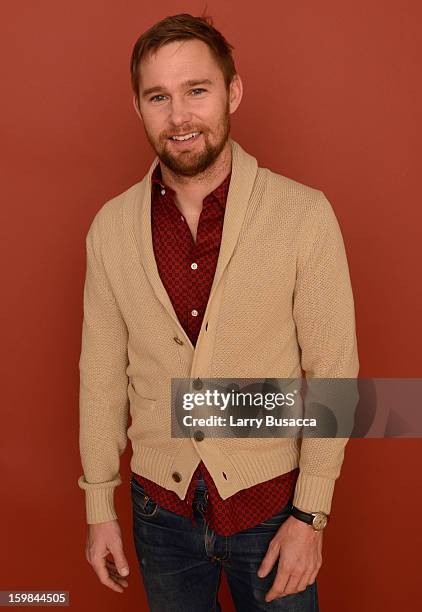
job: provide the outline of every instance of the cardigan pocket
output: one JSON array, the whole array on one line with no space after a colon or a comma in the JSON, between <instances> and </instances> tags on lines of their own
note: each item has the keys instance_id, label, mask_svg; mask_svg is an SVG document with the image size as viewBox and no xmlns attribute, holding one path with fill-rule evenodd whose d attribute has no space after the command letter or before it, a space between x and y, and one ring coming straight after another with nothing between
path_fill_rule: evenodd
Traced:
<instances>
[{"instance_id":1,"label":"cardigan pocket","mask_svg":"<svg viewBox=\"0 0 422 612\"><path fill-rule=\"evenodd\" d=\"M130 413L132 421L127 431L128 438L132 440L141 439L149 439L154 440L162 437L165 426L164 420L166 415L160 409L157 401L153 399L141 396L135 390L132 384L128 385L128 394L130 402Z\"/></svg>"}]
</instances>

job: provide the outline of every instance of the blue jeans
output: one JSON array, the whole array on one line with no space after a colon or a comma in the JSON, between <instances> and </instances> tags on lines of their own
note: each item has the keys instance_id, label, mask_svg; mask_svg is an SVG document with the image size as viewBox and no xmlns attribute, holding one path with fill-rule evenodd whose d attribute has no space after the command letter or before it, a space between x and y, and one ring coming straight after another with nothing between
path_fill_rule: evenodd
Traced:
<instances>
[{"instance_id":1,"label":"blue jeans","mask_svg":"<svg viewBox=\"0 0 422 612\"><path fill-rule=\"evenodd\" d=\"M176 514L160 506L151 498L147 496L142 486L132 477L131 486L134 542L149 606L150 612L222 612L217 596L223 567L237 612L268 610L288 612L319 612L316 581L303 591L279 598L267 603L264 599L276 576L277 561L270 573L264 578L259 578L256 573L266 553L270 541L283 522L289 517L292 500L279 512L268 520L230 536L217 535L204 519L208 495L205 482L201 476L196 487L193 505L194 513L198 527L194 526L190 519Z\"/></svg>"}]
</instances>

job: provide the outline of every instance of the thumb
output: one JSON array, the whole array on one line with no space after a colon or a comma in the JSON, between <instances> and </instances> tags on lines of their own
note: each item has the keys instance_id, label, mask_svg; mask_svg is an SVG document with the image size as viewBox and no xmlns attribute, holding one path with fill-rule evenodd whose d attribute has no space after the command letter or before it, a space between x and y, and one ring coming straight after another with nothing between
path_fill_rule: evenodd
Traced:
<instances>
[{"instance_id":1,"label":"thumb","mask_svg":"<svg viewBox=\"0 0 422 612\"><path fill-rule=\"evenodd\" d=\"M129 565L127 560L125 556L121 545L116 544L110 551L112 553L115 565L117 570L121 576L127 576L129 573Z\"/></svg>"}]
</instances>

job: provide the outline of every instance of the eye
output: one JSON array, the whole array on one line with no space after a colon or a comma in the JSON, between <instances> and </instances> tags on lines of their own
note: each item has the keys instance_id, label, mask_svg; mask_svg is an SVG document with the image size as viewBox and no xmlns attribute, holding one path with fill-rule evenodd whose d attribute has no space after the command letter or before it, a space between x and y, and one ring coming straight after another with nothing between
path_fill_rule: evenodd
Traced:
<instances>
[{"instance_id":1,"label":"eye","mask_svg":"<svg viewBox=\"0 0 422 612\"><path fill-rule=\"evenodd\" d=\"M206 89L202 88L196 88L191 91L193 92L197 91L204 92L202 91L207 91ZM194 97L196 97L195 95Z\"/></svg>"},{"instance_id":2,"label":"eye","mask_svg":"<svg viewBox=\"0 0 422 612\"><path fill-rule=\"evenodd\" d=\"M159 94L155 95L150 98L150 101L155 101L155 99L160 97L164 97L163 95Z\"/></svg>"}]
</instances>

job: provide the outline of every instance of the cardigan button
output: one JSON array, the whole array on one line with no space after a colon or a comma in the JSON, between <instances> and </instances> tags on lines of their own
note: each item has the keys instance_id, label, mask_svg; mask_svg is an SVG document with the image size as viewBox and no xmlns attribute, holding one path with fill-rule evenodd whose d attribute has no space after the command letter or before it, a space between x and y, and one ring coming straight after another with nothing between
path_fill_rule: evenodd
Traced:
<instances>
[{"instance_id":1,"label":"cardigan button","mask_svg":"<svg viewBox=\"0 0 422 612\"><path fill-rule=\"evenodd\" d=\"M201 389L203 386L203 381L202 383L201 379L197 378L192 383L193 388L197 389Z\"/></svg>"},{"instance_id":2,"label":"cardigan button","mask_svg":"<svg viewBox=\"0 0 422 612\"><path fill-rule=\"evenodd\" d=\"M180 345L183 345L184 343L179 337L175 336L174 337L173 339L176 340L174 341Z\"/></svg>"},{"instance_id":3,"label":"cardigan button","mask_svg":"<svg viewBox=\"0 0 422 612\"><path fill-rule=\"evenodd\" d=\"M205 435L203 431L198 430L194 432L194 436L193 436L196 441L201 441L204 439Z\"/></svg>"},{"instance_id":4,"label":"cardigan button","mask_svg":"<svg viewBox=\"0 0 422 612\"><path fill-rule=\"evenodd\" d=\"M182 477L180 473L178 472L173 472L172 475L173 480L176 482L180 482L182 479Z\"/></svg>"}]
</instances>

